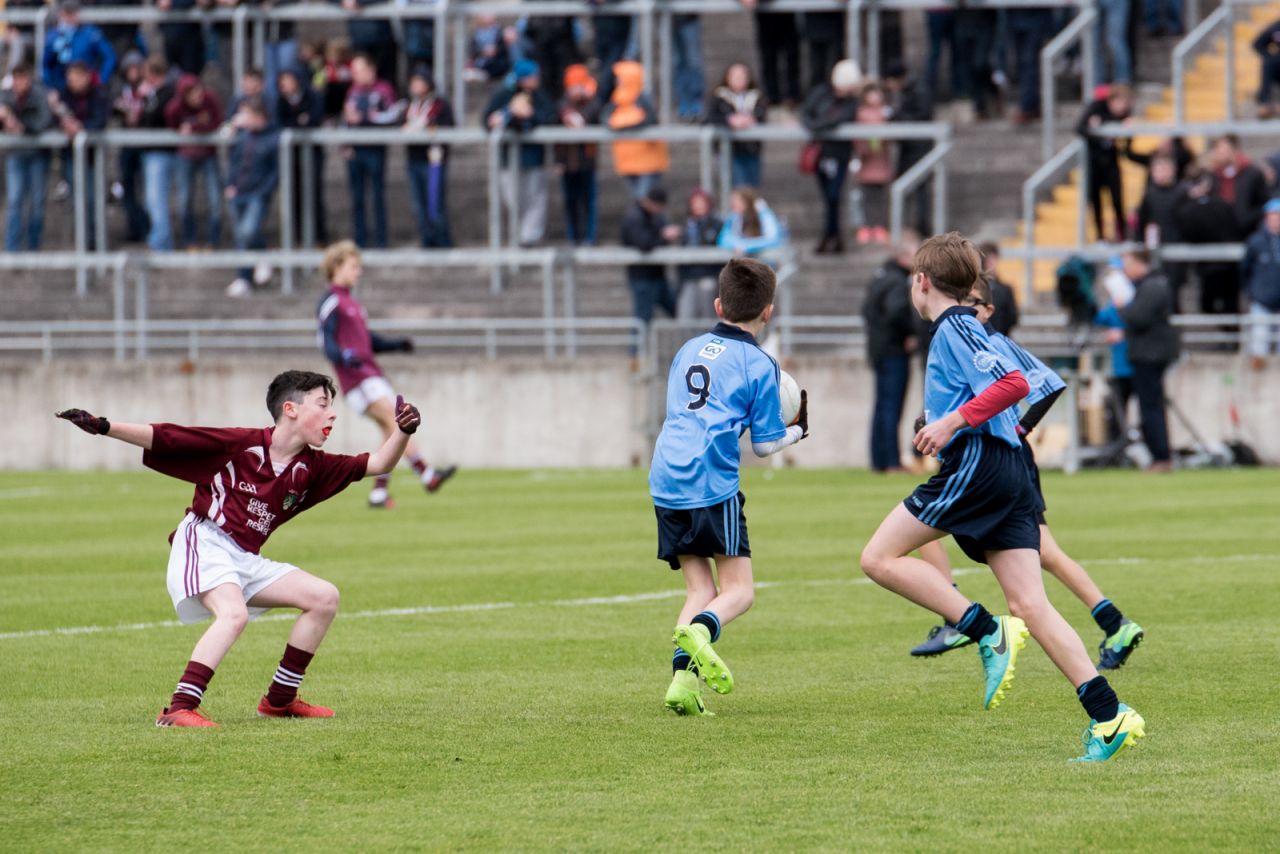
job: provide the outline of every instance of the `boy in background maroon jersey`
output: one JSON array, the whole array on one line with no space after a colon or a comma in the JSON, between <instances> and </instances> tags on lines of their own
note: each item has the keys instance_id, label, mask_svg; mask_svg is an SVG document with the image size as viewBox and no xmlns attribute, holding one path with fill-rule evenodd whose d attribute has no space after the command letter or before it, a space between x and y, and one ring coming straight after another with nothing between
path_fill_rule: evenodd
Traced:
<instances>
[{"instance_id":1,"label":"boy in background maroon jersey","mask_svg":"<svg viewBox=\"0 0 1280 854\"><path fill-rule=\"evenodd\" d=\"M157 726L202 727L218 726L197 710L214 671L251 618L277 606L301 610L272 683L257 707L259 715L277 717L332 717L332 709L306 703L296 694L304 673L336 614L340 594L334 585L288 564L268 560L258 553L274 529L369 474L381 475L395 467L420 421L419 411L398 397L395 408L396 431L376 452L351 456L325 453L319 449L329 436L337 414L332 405L336 391L329 376L303 371L286 371L271 381L266 403L276 425L266 428L206 428L175 425L114 423L76 408L56 413L86 432L115 438L144 448L143 465L196 485L193 501L174 534L168 568L168 588L180 621L191 624L213 615L213 622L197 643L171 701L156 719Z\"/></svg>"}]
</instances>

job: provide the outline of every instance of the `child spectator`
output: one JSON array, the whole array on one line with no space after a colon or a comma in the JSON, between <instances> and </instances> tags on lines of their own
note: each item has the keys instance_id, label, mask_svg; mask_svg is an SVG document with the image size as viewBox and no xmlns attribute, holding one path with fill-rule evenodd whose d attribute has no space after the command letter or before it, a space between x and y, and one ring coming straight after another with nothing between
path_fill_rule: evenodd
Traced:
<instances>
[{"instance_id":1,"label":"child spectator","mask_svg":"<svg viewBox=\"0 0 1280 854\"><path fill-rule=\"evenodd\" d=\"M66 69L65 88L52 103L52 107L69 141L82 131L99 131L106 127L109 110L108 98L102 86L96 80L94 72L87 63L76 59ZM93 157L86 157L85 170L85 186L79 190L85 201L87 246L91 249L96 248L96 216L95 193L96 183ZM70 165L72 161L72 149L69 144L63 152L64 163ZM68 183L72 182L75 172L68 167Z\"/></svg>"},{"instance_id":2,"label":"child spectator","mask_svg":"<svg viewBox=\"0 0 1280 854\"><path fill-rule=\"evenodd\" d=\"M1129 119L1132 102L1131 88L1121 82L1108 87L1106 94L1090 103L1077 124L1077 133L1085 138L1088 149L1088 173L1087 190L1093 210L1097 236L1101 240L1123 240L1126 219L1118 157L1117 139L1111 137L1097 136L1093 132L1104 124L1119 123ZM1114 228L1110 233L1105 229L1102 205L1102 192L1105 187L1108 191L1115 220Z\"/></svg>"},{"instance_id":3,"label":"child spectator","mask_svg":"<svg viewBox=\"0 0 1280 854\"><path fill-rule=\"evenodd\" d=\"M237 251L265 249L264 221L279 178L279 132L270 125L266 103L261 99L254 99L243 104L231 123L237 130L235 141L231 147L228 165L228 185L225 192L232 219L234 246ZM238 297L248 295L253 287L262 287L270 281L272 271L264 263L254 268L242 267L227 289L228 296Z\"/></svg>"},{"instance_id":4,"label":"child spectator","mask_svg":"<svg viewBox=\"0 0 1280 854\"><path fill-rule=\"evenodd\" d=\"M880 139L856 140L855 147L859 164L857 177L862 193L864 212L864 224L857 229L857 240L860 244L873 243L883 245L888 243L888 188L894 177L892 145ZM871 84L863 89L855 120L860 124L875 125L888 123L888 111L883 90L879 85Z\"/></svg>"},{"instance_id":5,"label":"child spectator","mask_svg":"<svg viewBox=\"0 0 1280 854\"><path fill-rule=\"evenodd\" d=\"M817 147L816 163L812 165L821 191L825 209L823 236L815 250L819 254L844 252L840 223L843 189L852 153L852 144L847 140L823 139L822 134L856 119L858 106L858 92L861 82L861 71L853 60L842 60L832 69L831 82L815 89L808 97L802 109L802 121L805 127L816 138L808 145Z\"/></svg>"},{"instance_id":6,"label":"child spectator","mask_svg":"<svg viewBox=\"0 0 1280 854\"><path fill-rule=\"evenodd\" d=\"M211 249L217 248L220 241L222 218L222 183L217 148L207 145L186 145L177 149L176 178L178 206L182 213L183 244L190 249L198 246L193 186L199 176L204 179L209 218L207 246ZM184 135L214 133L223 124L223 112L216 95L205 88L196 75L186 74L179 79L174 97L165 108L166 125Z\"/></svg>"},{"instance_id":7,"label":"child spectator","mask_svg":"<svg viewBox=\"0 0 1280 854\"><path fill-rule=\"evenodd\" d=\"M50 154L48 150L34 147L8 149L5 159L6 193L6 250L11 252L39 250L42 238ZM0 122L6 134L17 136L35 136L49 129L53 121L45 88L33 79L33 70L30 65L22 64L15 68L10 76L9 86L0 92Z\"/></svg>"},{"instance_id":8,"label":"child spectator","mask_svg":"<svg viewBox=\"0 0 1280 854\"><path fill-rule=\"evenodd\" d=\"M512 63L509 45L517 39L514 29L499 24L494 15L485 15L476 18L476 28L471 35L468 65L464 72L465 78L476 82L503 78L511 69Z\"/></svg>"},{"instance_id":9,"label":"child spectator","mask_svg":"<svg viewBox=\"0 0 1280 854\"><path fill-rule=\"evenodd\" d=\"M650 187L643 198L636 199L624 218L621 227L621 244L647 253L680 238L680 227L669 225L665 213L667 194L661 186ZM675 317L675 303L666 278L664 267L659 264L646 263L628 265L626 273L633 300L633 316L647 327L652 320L656 308L660 308L669 316Z\"/></svg>"},{"instance_id":10,"label":"child spectator","mask_svg":"<svg viewBox=\"0 0 1280 854\"><path fill-rule=\"evenodd\" d=\"M1257 321L1250 327L1248 348L1253 369L1260 370L1265 367L1265 358L1280 349L1280 199L1271 199L1265 204L1263 224L1247 241L1241 265L1241 280L1250 302L1249 314Z\"/></svg>"},{"instance_id":11,"label":"child spectator","mask_svg":"<svg viewBox=\"0 0 1280 854\"><path fill-rule=\"evenodd\" d=\"M508 208L517 211L519 221L517 239L521 245L528 246L538 244L544 237L548 197L544 145L524 143L518 146L517 163L509 163L507 146L503 146L500 179L504 200ZM491 129L506 128L518 132L525 132L556 122L556 105L542 87L539 66L531 60L522 58L515 65L510 81L493 95L484 113L485 125Z\"/></svg>"},{"instance_id":12,"label":"child spectator","mask_svg":"<svg viewBox=\"0 0 1280 854\"><path fill-rule=\"evenodd\" d=\"M327 43L324 53L324 82L322 90L324 95L324 112L326 121L335 122L340 120L346 99L352 80L351 70L352 56L349 42L343 39L333 39Z\"/></svg>"},{"instance_id":13,"label":"child spectator","mask_svg":"<svg viewBox=\"0 0 1280 854\"><path fill-rule=\"evenodd\" d=\"M388 245L385 193L385 169L387 150L386 144L350 146L346 149L348 180L351 194L354 238L358 246L384 248ZM384 80L378 78L374 61L366 54L359 54L351 61L352 82L343 109L344 125L349 128L373 127L382 129L399 123L401 113L394 89ZM374 228L371 243L366 224L366 186L370 192L373 212Z\"/></svg>"},{"instance_id":14,"label":"child spectator","mask_svg":"<svg viewBox=\"0 0 1280 854\"><path fill-rule=\"evenodd\" d=\"M276 81L275 126L283 129L292 128L308 130L322 127L324 122L322 93L306 84L299 71L287 70L279 73ZM312 188L314 239L324 244L327 238L326 217L323 188L325 149L323 145L312 145L311 150L311 171L307 178ZM302 148L298 147L292 162L293 187L293 218L297 243L303 243L304 194L301 190L304 180Z\"/></svg>"},{"instance_id":15,"label":"child spectator","mask_svg":"<svg viewBox=\"0 0 1280 854\"><path fill-rule=\"evenodd\" d=\"M615 131L622 132L644 128L656 123L656 112L645 90L644 67L638 62L626 60L613 66L615 84L609 103L602 115L602 121ZM613 145L613 158L615 171L624 178L634 199L645 199L651 189L660 185L663 176L669 168L669 153L667 143L661 140L642 140L626 139L622 134Z\"/></svg>"},{"instance_id":16,"label":"child spectator","mask_svg":"<svg viewBox=\"0 0 1280 854\"><path fill-rule=\"evenodd\" d=\"M717 246L733 251L736 256L753 256L782 244L785 235L776 215L754 189L742 186L731 193L731 212L725 221L717 239Z\"/></svg>"},{"instance_id":17,"label":"child spectator","mask_svg":"<svg viewBox=\"0 0 1280 854\"><path fill-rule=\"evenodd\" d=\"M557 170L560 174L565 211L567 238L575 245L595 246L597 239L597 194L596 175L598 148L597 143L567 143L554 146L554 156ZM598 123L600 108L596 96L598 86L585 65L570 65L565 71L565 96L560 107L560 121L566 128L581 128Z\"/></svg>"},{"instance_id":18,"label":"child spectator","mask_svg":"<svg viewBox=\"0 0 1280 854\"><path fill-rule=\"evenodd\" d=\"M245 71L241 78L239 90L231 100L227 114L230 118L239 113L242 106L251 100L260 99L266 102L266 83L263 71L257 68L250 68ZM274 115L268 115L269 120L273 119Z\"/></svg>"},{"instance_id":19,"label":"child spectator","mask_svg":"<svg viewBox=\"0 0 1280 854\"><path fill-rule=\"evenodd\" d=\"M430 248L447 248L452 246L447 209L447 171L449 150L447 146L434 142L426 145L408 145L406 155L411 198L417 222L420 246ZM431 73L424 67L419 67L410 75L404 129L416 137L429 137L437 128L455 126L453 111L447 99L437 93Z\"/></svg>"},{"instance_id":20,"label":"child spectator","mask_svg":"<svg viewBox=\"0 0 1280 854\"><path fill-rule=\"evenodd\" d=\"M735 130L749 129L766 121L766 106L762 92L756 85L749 67L741 63L734 63L727 68L721 83L713 93L708 106L707 122ZM758 141L734 141L731 146L731 174L733 186L759 188L761 181L762 143Z\"/></svg>"},{"instance_id":21,"label":"child spectator","mask_svg":"<svg viewBox=\"0 0 1280 854\"><path fill-rule=\"evenodd\" d=\"M126 241L135 243L145 240L149 229L149 220L138 195L138 186L142 173L142 151L134 147L120 147L118 169L119 180L112 190L120 199L126 218ZM143 57L138 52L131 52L122 59L117 93L112 105L113 111L121 126L127 129L137 129L141 124L144 99L140 91L143 78Z\"/></svg>"},{"instance_id":22,"label":"child spectator","mask_svg":"<svg viewBox=\"0 0 1280 854\"><path fill-rule=\"evenodd\" d=\"M718 289L717 278L722 265L715 264L681 265L678 269L679 288L676 298L676 317L681 320L710 319L715 317L714 304ZM715 199L705 189L696 189L689 196L687 205L688 213L681 236L682 246L705 247L717 246L723 223L715 212Z\"/></svg>"}]
</instances>

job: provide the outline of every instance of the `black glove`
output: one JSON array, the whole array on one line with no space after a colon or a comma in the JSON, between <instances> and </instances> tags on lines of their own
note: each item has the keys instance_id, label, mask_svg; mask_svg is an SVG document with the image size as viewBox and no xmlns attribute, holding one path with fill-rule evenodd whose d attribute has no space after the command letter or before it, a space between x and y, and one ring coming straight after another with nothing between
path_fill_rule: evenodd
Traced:
<instances>
[{"instance_id":1,"label":"black glove","mask_svg":"<svg viewBox=\"0 0 1280 854\"><path fill-rule=\"evenodd\" d=\"M809 429L807 403L807 391L802 389L800 393L800 405L796 417L795 424L801 427L802 431L802 439L808 437L809 433Z\"/></svg>"},{"instance_id":2,"label":"black glove","mask_svg":"<svg viewBox=\"0 0 1280 854\"><path fill-rule=\"evenodd\" d=\"M412 339L408 337L397 340L397 349L401 351L401 352L410 353L414 352L415 346Z\"/></svg>"},{"instance_id":3,"label":"black glove","mask_svg":"<svg viewBox=\"0 0 1280 854\"><path fill-rule=\"evenodd\" d=\"M55 413L55 417L67 420L85 432L95 435L106 435L110 429L110 422L104 417L94 416L88 412L80 409L68 409Z\"/></svg>"},{"instance_id":4,"label":"black glove","mask_svg":"<svg viewBox=\"0 0 1280 854\"><path fill-rule=\"evenodd\" d=\"M915 420L913 424L913 435L923 429L927 422L925 414L921 413Z\"/></svg>"},{"instance_id":5,"label":"black glove","mask_svg":"<svg viewBox=\"0 0 1280 854\"><path fill-rule=\"evenodd\" d=\"M414 406L405 402L402 395L397 395L395 407L395 419L400 430L406 434L411 435L416 432L421 423L421 417L418 409Z\"/></svg>"}]
</instances>

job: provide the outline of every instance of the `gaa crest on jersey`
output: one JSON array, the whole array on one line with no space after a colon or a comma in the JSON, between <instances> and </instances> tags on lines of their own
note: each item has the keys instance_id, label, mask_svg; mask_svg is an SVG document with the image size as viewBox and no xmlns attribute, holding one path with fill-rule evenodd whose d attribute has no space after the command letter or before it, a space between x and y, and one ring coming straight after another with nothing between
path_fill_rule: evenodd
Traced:
<instances>
[{"instance_id":1,"label":"gaa crest on jersey","mask_svg":"<svg viewBox=\"0 0 1280 854\"><path fill-rule=\"evenodd\" d=\"M295 508L299 503L301 499L297 493L289 492L283 500L282 507L284 511L289 511Z\"/></svg>"},{"instance_id":2,"label":"gaa crest on jersey","mask_svg":"<svg viewBox=\"0 0 1280 854\"><path fill-rule=\"evenodd\" d=\"M976 351L973 356L973 364L976 369L981 372L988 373L994 372L999 363L998 357L994 354L988 351Z\"/></svg>"},{"instance_id":3,"label":"gaa crest on jersey","mask_svg":"<svg viewBox=\"0 0 1280 854\"><path fill-rule=\"evenodd\" d=\"M709 360L714 360L726 350L725 342L720 338L713 338L699 351L698 357Z\"/></svg>"}]
</instances>

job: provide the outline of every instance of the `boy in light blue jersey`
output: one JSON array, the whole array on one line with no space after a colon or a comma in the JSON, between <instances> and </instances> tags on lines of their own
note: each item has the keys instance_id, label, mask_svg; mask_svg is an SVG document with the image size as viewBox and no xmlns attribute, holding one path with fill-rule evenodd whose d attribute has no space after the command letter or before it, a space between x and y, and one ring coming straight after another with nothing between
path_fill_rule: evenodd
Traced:
<instances>
[{"instance_id":1,"label":"boy in light blue jersey","mask_svg":"<svg viewBox=\"0 0 1280 854\"><path fill-rule=\"evenodd\" d=\"M1119 669L1143 640L1144 630L1126 617L1101 591L1084 569L1059 546L1047 526L1039 472L1032 447L1026 437L1039 423L1066 388L1066 384L1058 374L1007 336L994 331L989 324L995 310L989 282L983 277L976 283L970 296L964 303L977 309L976 318L988 333L992 348L1021 369L1031 389L1025 401L1029 408L1020 417L1018 423L1022 454L1036 492L1039 508L1037 515L1040 534L1040 561L1042 567L1053 575L1090 609L1091 615L1104 634L1097 666L1099 670ZM938 655L968 644L969 640L952 626L945 625L931 629L928 640L911 651L916 656ZM951 582L950 564L940 546L934 546L941 555L940 561L931 556L925 556Z\"/></svg>"},{"instance_id":2,"label":"boy in light blue jersey","mask_svg":"<svg viewBox=\"0 0 1280 854\"><path fill-rule=\"evenodd\" d=\"M982 259L970 241L955 232L931 238L919 247L912 272L912 302L920 315L934 324L926 374L926 422L913 441L919 452L939 456L940 472L918 488L886 517L861 553L861 567L871 580L942 616L977 645L985 674L984 708L993 709L1002 701L1013 679L1016 659L1029 631L1071 683L1091 720L1085 732L1083 761L1106 761L1145 735L1145 723L1138 713L1120 702L1104 677L1098 675L1079 637L1047 599L1040 570L1038 514L1040 508L1021 451L1016 418L1009 410L1032 390L1017 365L994 348L973 307L963 305L982 272ZM950 533L969 557L990 566L1006 597L1012 615L994 617L979 603L969 601L928 563L909 554Z\"/></svg>"},{"instance_id":3,"label":"boy in light blue jersey","mask_svg":"<svg viewBox=\"0 0 1280 854\"><path fill-rule=\"evenodd\" d=\"M687 342L676 355L669 373L665 422L655 445L649 480L658 528L658 558L683 572L688 593L674 632L673 678L664 705L679 715L708 715L701 694L699 675L719 694L733 690L733 677L713 647L723 626L746 611L753 602L752 570L744 509L746 499L739 490L740 438L750 430L753 453L763 458L795 443L808 435L807 393L802 391L799 412L792 426L783 423L779 393L779 366L756 342L772 315L776 278L769 266L751 259L734 259L721 270L715 309L721 321L714 329Z\"/></svg>"}]
</instances>

